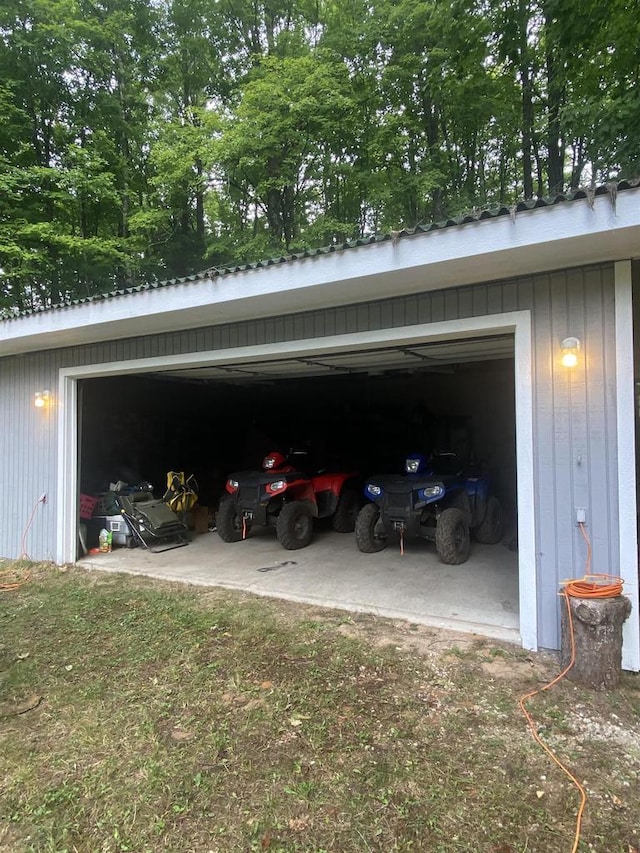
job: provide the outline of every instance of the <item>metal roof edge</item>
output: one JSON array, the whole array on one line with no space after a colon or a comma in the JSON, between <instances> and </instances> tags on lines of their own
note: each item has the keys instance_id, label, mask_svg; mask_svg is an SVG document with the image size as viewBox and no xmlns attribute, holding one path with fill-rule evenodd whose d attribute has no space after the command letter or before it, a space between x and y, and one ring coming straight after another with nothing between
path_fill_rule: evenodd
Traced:
<instances>
[{"instance_id":1,"label":"metal roof edge","mask_svg":"<svg viewBox=\"0 0 640 853\"><path fill-rule=\"evenodd\" d=\"M200 272L164 280L154 280L84 297L61 302L51 306L41 306L0 316L0 325L33 315L60 312L78 305L109 300L113 298L160 288L166 288L183 284L220 278L238 273L291 263L304 258L311 258L362 247L391 240L395 242L421 234L425 234L467 224L510 216L513 220L518 213L584 200L592 207L599 196L608 195L615 209L617 193L640 188L639 177L590 187L579 188L573 192L521 201L511 206L502 205L492 208L477 209L440 221L431 222L427 225L417 224L414 228L373 234L365 237L321 247L242 264L234 264L210 267Z\"/></svg>"}]
</instances>

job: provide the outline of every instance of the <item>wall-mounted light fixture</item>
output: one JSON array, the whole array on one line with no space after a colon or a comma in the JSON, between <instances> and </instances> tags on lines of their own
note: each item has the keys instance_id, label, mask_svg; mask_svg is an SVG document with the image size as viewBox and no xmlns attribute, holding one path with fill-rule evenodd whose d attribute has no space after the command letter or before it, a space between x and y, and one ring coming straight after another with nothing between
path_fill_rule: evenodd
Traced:
<instances>
[{"instance_id":1,"label":"wall-mounted light fixture","mask_svg":"<svg viewBox=\"0 0 640 853\"><path fill-rule=\"evenodd\" d=\"M571 368L576 366L578 362L578 353L580 349L580 342L578 338L574 337L566 337L561 344L561 350L562 354L561 359L561 363L566 367Z\"/></svg>"},{"instance_id":2,"label":"wall-mounted light fixture","mask_svg":"<svg viewBox=\"0 0 640 853\"><path fill-rule=\"evenodd\" d=\"M49 405L50 401L50 390L44 390L35 392L34 399L34 404L36 408L43 408Z\"/></svg>"}]
</instances>

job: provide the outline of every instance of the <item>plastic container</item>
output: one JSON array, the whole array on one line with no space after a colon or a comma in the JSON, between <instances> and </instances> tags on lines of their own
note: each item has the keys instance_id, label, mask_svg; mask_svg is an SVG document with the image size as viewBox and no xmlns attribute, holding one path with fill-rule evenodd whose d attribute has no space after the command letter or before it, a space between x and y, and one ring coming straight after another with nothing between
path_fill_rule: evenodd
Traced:
<instances>
[{"instance_id":1,"label":"plastic container","mask_svg":"<svg viewBox=\"0 0 640 853\"><path fill-rule=\"evenodd\" d=\"M112 548L112 543L113 539L111 531L109 531L105 528L101 528L99 535L99 551L103 553L107 553L111 552Z\"/></svg>"},{"instance_id":2,"label":"plastic container","mask_svg":"<svg viewBox=\"0 0 640 853\"><path fill-rule=\"evenodd\" d=\"M87 520L92 517L95 508L99 501L99 499L85 494L80 494L79 509L80 519Z\"/></svg>"}]
</instances>

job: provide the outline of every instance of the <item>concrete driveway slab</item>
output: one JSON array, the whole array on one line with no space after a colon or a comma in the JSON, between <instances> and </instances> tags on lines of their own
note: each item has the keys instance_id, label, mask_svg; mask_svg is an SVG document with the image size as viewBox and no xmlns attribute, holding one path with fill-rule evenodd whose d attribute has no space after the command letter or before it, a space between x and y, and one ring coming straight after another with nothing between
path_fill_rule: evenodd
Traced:
<instances>
[{"instance_id":1,"label":"concrete driveway slab","mask_svg":"<svg viewBox=\"0 0 640 853\"><path fill-rule=\"evenodd\" d=\"M118 548L107 554L89 555L81 560L81 566L103 570L146 575L166 580L242 590L260 595L357 612L363 612L515 642L519 642L518 591L518 554L501 545L484 545L473 543L470 559L460 567L440 564L433 544L418 539L406 543L404 556L394 547L375 554L363 554L357 549L353 535L318 530L309 547L296 551L285 551L278 542L272 529L253 529L246 541L225 544L214 531L194 537L188 546L155 554L143 548Z\"/></svg>"}]
</instances>

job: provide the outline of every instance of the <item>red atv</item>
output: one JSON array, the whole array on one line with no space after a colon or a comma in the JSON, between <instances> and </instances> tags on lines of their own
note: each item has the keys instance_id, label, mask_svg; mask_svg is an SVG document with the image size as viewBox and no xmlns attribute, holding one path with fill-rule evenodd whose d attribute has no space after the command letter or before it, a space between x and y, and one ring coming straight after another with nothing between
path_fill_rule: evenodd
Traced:
<instances>
[{"instance_id":1,"label":"red atv","mask_svg":"<svg viewBox=\"0 0 640 853\"><path fill-rule=\"evenodd\" d=\"M331 518L333 529L338 532L353 532L358 512L363 502L361 481L355 472L326 472L310 473L305 470L306 454L292 453L288 458L277 451L265 456L261 471L245 471L229 475L225 485L228 494L221 500L216 519L218 535L227 543L245 539L254 524L274 526L279 543L287 550L296 550L307 546L312 539L314 518Z\"/></svg>"}]
</instances>

